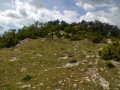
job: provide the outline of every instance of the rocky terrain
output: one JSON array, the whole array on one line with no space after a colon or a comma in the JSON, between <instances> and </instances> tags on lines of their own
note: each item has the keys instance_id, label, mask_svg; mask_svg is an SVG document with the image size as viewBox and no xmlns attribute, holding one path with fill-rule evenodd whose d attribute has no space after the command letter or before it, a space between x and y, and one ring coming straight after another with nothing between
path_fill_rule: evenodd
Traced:
<instances>
[{"instance_id":1,"label":"rocky terrain","mask_svg":"<svg viewBox=\"0 0 120 90\"><path fill-rule=\"evenodd\" d=\"M99 50L100 50L109 43L105 43L95 44L90 41L86 39L85 39L78 41L61 40L57 39L44 39L38 38L40 39L26 39L24 40L19 44L14 47L9 48L5 49L6 48L0 49L0 90L120 90L120 62L118 61L110 60L112 61L106 61L101 59L98 54Z\"/></svg>"}]
</instances>

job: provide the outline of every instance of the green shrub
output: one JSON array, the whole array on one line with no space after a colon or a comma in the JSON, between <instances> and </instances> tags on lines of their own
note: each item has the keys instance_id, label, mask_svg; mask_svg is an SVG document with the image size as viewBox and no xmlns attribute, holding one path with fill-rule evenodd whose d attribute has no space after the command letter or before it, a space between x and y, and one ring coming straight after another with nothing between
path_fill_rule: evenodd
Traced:
<instances>
[{"instance_id":1,"label":"green shrub","mask_svg":"<svg viewBox=\"0 0 120 90\"><path fill-rule=\"evenodd\" d=\"M60 32L61 31L57 31L56 33L55 31L55 35L59 38L63 37L62 36Z\"/></svg>"},{"instance_id":2,"label":"green shrub","mask_svg":"<svg viewBox=\"0 0 120 90\"><path fill-rule=\"evenodd\" d=\"M87 36L88 40L89 39L94 43L101 43L103 40L103 36L101 34L97 33L88 33Z\"/></svg>"},{"instance_id":3,"label":"green shrub","mask_svg":"<svg viewBox=\"0 0 120 90\"><path fill-rule=\"evenodd\" d=\"M115 66L110 62L108 62L107 65L109 68L115 68Z\"/></svg>"},{"instance_id":4,"label":"green shrub","mask_svg":"<svg viewBox=\"0 0 120 90\"><path fill-rule=\"evenodd\" d=\"M65 38L70 38L72 36L70 34L66 33L65 36Z\"/></svg>"},{"instance_id":5,"label":"green shrub","mask_svg":"<svg viewBox=\"0 0 120 90\"><path fill-rule=\"evenodd\" d=\"M102 59L108 60L112 60L112 59L116 60L120 60L120 42L117 41L113 43L108 45L107 47L104 47L102 51L99 51L99 54Z\"/></svg>"},{"instance_id":6,"label":"green shrub","mask_svg":"<svg viewBox=\"0 0 120 90\"><path fill-rule=\"evenodd\" d=\"M30 75L25 75L22 79L22 81L30 81L32 78L32 76Z\"/></svg>"},{"instance_id":7,"label":"green shrub","mask_svg":"<svg viewBox=\"0 0 120 90\"><path fill-rule=\"evenodd\" d=\"M81 39L81 37L77 34L73 35L72 35L70 39L72 41L76 41Z\"/></svg>"}]
</instances>

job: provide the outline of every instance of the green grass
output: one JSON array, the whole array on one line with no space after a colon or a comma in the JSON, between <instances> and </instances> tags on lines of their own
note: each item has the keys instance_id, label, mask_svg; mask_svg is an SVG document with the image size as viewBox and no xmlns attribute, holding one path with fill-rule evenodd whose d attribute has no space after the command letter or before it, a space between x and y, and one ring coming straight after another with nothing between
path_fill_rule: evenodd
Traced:
<instances>
[{"instance_id":1,"label":"green grass","mask_svg":"<svg viewBox=\"0 0 120 90\"><path fill-rule=\"evenodd\" d=\"M87 77L91 78L91 76L87 74L88 70L88 68L95 67L98 69L98 73L110 83L110 89L113 90L117 90L114 88L120 88L117 84L120 84L120 77L117 77L120 75L120 71L118 67L110 68L107 65L106 61L102 60L96 56L98 53L99 49L105 46L105 44L94 44L88 40L75 41L63 40L54 39L56 40L45 39L43 42L43 39L39 38L40 39L31 40L29 41L8 49L0 49L0 90L27 90L27 89L34 90L53 90L57 89L66 90L78 90L76 89L85 90L92 90L90 89L97 90L103 90L103 87L97 82L95 83L91 81L90 82L85 80L84 78ZM73 59L78 60L79 64L78 66L68 67L63 67L71 60L75 60ZM60 56L64 54L68 54L68 58L66 59L60 59L59 61ZM100 70L100 68L105 68L103 67L107 68L104 71ZM86 55L93 56L93 57L86 58ZM11 61L15 56L16 60L15 61ZM95 62L98 58L98 62L96 65ZM24 87L24 89L23 88L24 85L28 85L28 87ZM26 68L22 71L20 71L24 68ZM30 78L28 77L27 76L30 76ZM26 78L26 76L27 77L27 81Z\"/></svg>"}]
</instances>

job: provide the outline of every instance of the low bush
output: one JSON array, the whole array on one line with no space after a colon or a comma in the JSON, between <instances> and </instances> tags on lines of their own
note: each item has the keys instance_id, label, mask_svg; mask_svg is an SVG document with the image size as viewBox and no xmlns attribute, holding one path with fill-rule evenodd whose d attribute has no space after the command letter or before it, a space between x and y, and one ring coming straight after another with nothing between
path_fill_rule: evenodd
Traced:
<instances>
[{"instance_id":1,"label":"low bush","mask_svg":"<svg viewBox=\"0 0 120 90\"><path fill-rule=\"evenodd\" d=\"M76 34L74 35L72 35L70 39L72 41L76 41L81 39L80 35Z\"/></svg>"},{"instance_id":2,"label":"low bush","mask_svg":"<svg viewBox=\"0 0 120 90\"><path fill-rule=\"evenodd\" d=\"M110 68L115 68L115 66L110 62L106 64L108 65L107 66Z\"/></svg>"},{"instance_id":3,"label":"low bush","mask_svg":"<svg viewBox=\"0 0 120 90\"><path fill-rule=\"evenodd\" d=\"M89 39L94 43L101 43L102 42L104 38L101 34L95 33L88 33L87 36L88 40Z\"/></svg>"},{"instance_id":4,"label":"low bush","mask_svg":"<svg viewBox=\"0 0 120 90\"><path fill-rule=\"evenodd\" d=\"M32 76L30 75L25 75L22 79L22 81L30 81L32 78Z\"/></svg>"},{"instance_id":5,"label":"low bush","mask_svg":"<svg viewBox=\"0 0 120 90\"><path fill-rule=\"evenodd\" d=\"M102 59L109 60L113 60L111 59L115 60L120 61L120 42L116 41L117 42L113 42L113 43L108 45L108 46L103 48L103 50L99 51L99 54Z\"/></svg>"}]
</instances>

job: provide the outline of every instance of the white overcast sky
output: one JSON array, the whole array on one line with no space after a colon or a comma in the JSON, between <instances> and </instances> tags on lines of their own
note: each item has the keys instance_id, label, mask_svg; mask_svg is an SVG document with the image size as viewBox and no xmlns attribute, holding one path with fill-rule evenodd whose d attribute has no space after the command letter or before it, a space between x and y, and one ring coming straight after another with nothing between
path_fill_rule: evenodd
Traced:
<instances>
[{"instance_id":1,"label":"white overcast sky","mask_svg":"<svg viewBox=\"0 0 120 90\"><path fill-rule=\"evenodd\" d=\"M79 22L83 20L90 21L98 20L102 22L106 22L110 24L117 25L120 29L120 0L0 0L0 33L2 33L5 31L10 29L11 28L16 28L16 29L20 28L25 25L29 25L36 21L45 22L52 20L57 20L55 19L63 20L69 23L74 22Z\"/></svg>"}]
</instances>

